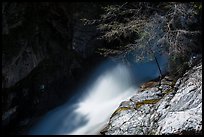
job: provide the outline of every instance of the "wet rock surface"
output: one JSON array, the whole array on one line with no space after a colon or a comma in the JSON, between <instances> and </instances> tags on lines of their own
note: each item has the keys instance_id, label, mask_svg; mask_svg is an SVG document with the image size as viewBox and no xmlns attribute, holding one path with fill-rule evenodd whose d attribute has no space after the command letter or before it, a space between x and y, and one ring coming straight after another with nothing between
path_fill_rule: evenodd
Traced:
<instances>
[{"instance_id":1,"label":"wet rock surface","mask_svg":"<svg viewBox=\"0 0 204 137\"><path fill-rule=\"evenodd\" d=\"M127 101L122 102L115 112L112 115L107 125L101 132L101 134L108 135L165 135L176 134L180 135L187 134L202 134L202 124L202 62L192 68L188 71L180 78L176 81L167 76L161 80L161 85L157 84L152 84L156 82L150 82L151 84L143 84L136 94Z\"/></svg>"}]
</instances>

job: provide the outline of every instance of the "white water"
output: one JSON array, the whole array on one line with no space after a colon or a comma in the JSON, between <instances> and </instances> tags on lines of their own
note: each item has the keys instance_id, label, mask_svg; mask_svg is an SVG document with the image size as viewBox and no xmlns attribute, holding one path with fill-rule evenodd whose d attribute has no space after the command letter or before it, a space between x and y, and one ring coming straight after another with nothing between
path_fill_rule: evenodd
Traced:
<instances>
[{"instance_id":1,"label":"white water","mask_svg":"<svg viewBox=\"0 0 204 137\"><path fill-rule=\"evenodd\" d=\"M31 129L28 134L39 135L62 135L73 134L71 135L79 134L83 135L94 134L99 134L99 132L108 122L108 120L113 112L114 112L122 101L128 100L132 95L136 94L138 88L133 84L137 81L142 82L150 80L155 78L159 76L159 72L157 67L155 61L151 61L151 62L136 64L133 63L131 67L127 67L126 65L122 64L113 64L113 62L105 63L100 66L93 74L90 78L87 78L88 82L84 83L76 90L75 95L70 99L63 105L53 110L48 113L33 127ZM162 71L165 70L165 65L167 62L167 56L162 56L158 58Z\"/></svg>"},{"instance_id":2,"label":"white water","mask_svg":"<svg viewBox=\"0 0 204 137\"><path fill-rule=\"evenodd\" d=\"M97 80L89 90L88 94L79 102L78 106L75 112L81 115L85 115L88 120L88 121L85 126L79 128L79 129L75 130L69 134L96 134L104 125L113 112L118 106L121 101L126 100L134 93L135 89L136 88L131 88L131 79L130 74L127 68L123 65L120 64L108 72L100 76Z\"/></svg>"},{"instance_id":3,"label":"white water","mask_svg":"<svg viewBox=\"0 0 204 137\"><path fill-rule=\"evenodd\" d=\"M136 87L132 87L132 81L131 74L129 70L124 64L118 64L105 71L102 70L98 76L83 89L86 90L77 94L77 101L73 103L68 102L64 105L50 112L46 115L44 117L35 127L31 129L30 134L64 134L82 134L86 135L91 134L99 134L99 131L104 127L111 115L121 102L126 100L133 95L136 91Z\"/></svg>"}]
</instances>

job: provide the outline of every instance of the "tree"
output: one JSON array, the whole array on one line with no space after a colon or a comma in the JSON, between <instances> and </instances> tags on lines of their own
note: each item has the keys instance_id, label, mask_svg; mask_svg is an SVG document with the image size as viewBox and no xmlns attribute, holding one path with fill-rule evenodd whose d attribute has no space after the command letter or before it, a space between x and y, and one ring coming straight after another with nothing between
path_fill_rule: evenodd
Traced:
<instances>
[{"instance_id":1,"label":"tree","mask_svg":"<svg viewBox=\"0 0 204 137\"><path fill-rule=\"evenodd\" d=\"M166 3L162 2L155 3L147 2L142 2L130 3L126 2L121 4L110 4L104 7L104 12L99 20L83 20L87 23L93 23L97 24L98 28L102 33L100 39L107 41L107 47L102 49L98 49L99 53L105 56L110 56L117 57L114 55L120 55L119 57L124 60L126 59L126 56L133 52L135 57L135 61L143 61L146 59L150 60L155 59L161 76L162 76L161 70L157 60L156 55L161 54L168 54L170 57L170 62L174 61L178 58L186 58L185 62L188 60L193 52L198 52L202 48L200 40L201 34L201 16L202 4L193 2L185 3L170 2ZM173 67L171 62L169 65L169 69L173 72L179 70L174 70L174 65Z\"/></svg>"}]
</instances>

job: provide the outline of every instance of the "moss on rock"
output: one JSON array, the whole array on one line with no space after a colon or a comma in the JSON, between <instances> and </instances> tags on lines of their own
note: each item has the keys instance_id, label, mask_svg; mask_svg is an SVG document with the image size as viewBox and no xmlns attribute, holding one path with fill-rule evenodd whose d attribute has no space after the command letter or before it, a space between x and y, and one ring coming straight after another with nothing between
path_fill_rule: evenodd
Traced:
<instances>
[{"instance_id":1,"label":"moss on rock","mask_svg":"<svg viewBox=\"0 0 204 137\"><path fill-rule=\"evenodd\" d=\"M113 114L110 116L112 117L121 112L122 111L130 110L132 108L128 107L121 107L117 108Z\"/></svg>"},{"instance_id":2,"label":"moss on rock","mask_svg":"<svg viewBox=\"0 0 204 137\"><path fill-rule=\"evenodd\" d=\"M137 102L136 105L136 109L140 108L142 105L149 104L155 104L161 99L152 99L150 100L145 100L141 102Z\"/></svg>"},{"instance_id":3,"label":"moss on rock","mask_svg":"<svg viewBox=\"0 0 204 137\"><path fill-rule=\"evenodd\" d=\"M170 89L168 89L163 92L164 94L168 94L174 91L173 90L172 88Z\"/></svg>"},{"instance_id":4,"label":"moss on rock","mask_svg":"<svg viewBox=\"0 0 204 137\"><path fill-rule=\"evenodd\" d=\"M146 90L147 89L154 87L159 86L159 82L151 81L150 82L144 83L144 84L140 86L140 90L141 92Z\"/></svg>"}]
</instances>

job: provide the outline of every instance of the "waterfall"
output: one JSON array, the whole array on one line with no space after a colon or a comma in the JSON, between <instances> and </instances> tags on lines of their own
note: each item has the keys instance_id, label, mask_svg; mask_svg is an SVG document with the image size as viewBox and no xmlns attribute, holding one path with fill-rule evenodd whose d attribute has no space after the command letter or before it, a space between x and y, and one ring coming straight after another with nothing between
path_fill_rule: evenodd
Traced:
<instances>
[{"instance_id":1,"label":"waterfall","mask_svg":"<svg viewBox=\"0 0 204 137\"><path fill-rule=\"evenodd\" d=\"M94 72L90 78L87 78L87 82L83 83L76 91L74 96L70 99L63 105L47 113L29 132L29 134L40 135L50 135L55 134L59 135L76 134L81 134L85 135L90 134L99 134L99 132L108 122L108 120L113 112L114 112L122 101L128 100L132 95L136 94L137 90L137 83L144 82L155 78L159 76L159 72L157 67L154 61L143 63L136 64L132 63L132 66L127 66L121 63L114 63L109 61L104 63ZM160 56L158 59L163 72L165 70L168 58L165 56Z\"/></svg>"},{"instance_id":2,"label":"waterfall","mask_svg":"<svg viewBox=\"0 0 204 137\"><path fill-rule=\"evenodd\" d=\"M111 115L114 111L119 105L121 101L125 101L135 93L137 87L133 87L133 82L132 75L128 67L123 64L117 64L111 65L110 64L103 65L98 71L92 80L90 80L84 88L83 86L75 97L74 103L69 101L63 105L50 112L46 114L42 120L35 126L31 130L29 134L38 134L36 135L43 134L41 135L48 134L98 134L99 132L108 121Z\"/></svg>"}]
</instances>

